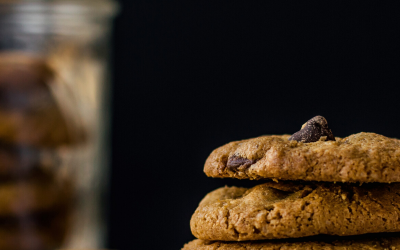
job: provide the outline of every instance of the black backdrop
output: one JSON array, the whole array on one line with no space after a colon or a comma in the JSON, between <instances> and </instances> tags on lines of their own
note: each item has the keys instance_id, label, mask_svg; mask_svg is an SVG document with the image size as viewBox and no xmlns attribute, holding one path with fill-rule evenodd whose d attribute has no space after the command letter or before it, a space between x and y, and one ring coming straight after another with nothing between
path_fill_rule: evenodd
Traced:
<instances>
[{"instance_id":1,"label":"black backdrop","mask_svg":"<svg viewBox=\"0 0 400 250\"><path fill-rule=\"evenodd\" d=\"M325 115L336 137L364 131L380 133L387 136L400 138L399 99L399 44L398 7L385 3L359 4L342 1L297 2L279 1L183 1L122 0L122 11L115 22L114 47L112 166L109 224L109 247L120 249L179 249L192 238L189 226L190 217L200 200L207 192L224 185L255 185L250 181L223 180L207 178L202 170L205 159L213 149L230 141L267 134L295 133L305 121L316 115Z\"/></svg>"}]
</instances>

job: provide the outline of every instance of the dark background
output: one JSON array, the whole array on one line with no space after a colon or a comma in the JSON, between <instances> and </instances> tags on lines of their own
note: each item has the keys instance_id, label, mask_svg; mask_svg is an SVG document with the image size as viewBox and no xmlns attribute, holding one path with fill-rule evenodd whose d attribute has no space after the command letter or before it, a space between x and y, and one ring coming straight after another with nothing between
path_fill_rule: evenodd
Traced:
<instances>
[{"instance_id":1,"label":"dark background","mask_svg":"<svg viewBox=\"0 0 400 250\"><path fill-rule=\"evenodd\" d=\"M298 3L283 1L183 1L121 0L122 11L115 22L114 47L112 166L109 224L109 247L121 249L179 249L187 242L193 239L189 226L190 217L205 193L224 185L251 186L256 182L207 178L202 171L203 164L213 149L231 141L267 134L293 133L299 130L302 124L315 115L325 115L335 136L344 136L362 131L373 132L400 138L399 99L399 44L398 7L381 2L372 4L353 4L346 1L330 1Z\"/></svg>"}]
</instances>

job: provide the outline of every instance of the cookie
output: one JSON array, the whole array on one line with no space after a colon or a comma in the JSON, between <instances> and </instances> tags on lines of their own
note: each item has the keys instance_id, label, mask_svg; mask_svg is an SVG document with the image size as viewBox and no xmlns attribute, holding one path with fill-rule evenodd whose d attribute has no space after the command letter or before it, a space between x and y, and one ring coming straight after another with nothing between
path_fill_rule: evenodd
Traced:
<instances>
[{"instance_id":1,"label":"cookie","mask_svg":"<svg viewBox=\"0 0 400 250\"><path fill-rule=\"evenodd\" d=\"M339 184L315 182L269 182L250 188L226 187L218 189L210 193L202 200L191 219L190 224L193 235L201 240L238 241L288 238L295 238L323 234L340 236L387 232L400 232L400 189L400 183L387 184L373 183L365 184L361 186L353 184Z\"/></svg>"},{"instance_id":2,"label":"cookie","mask_svg":"<svg viewBox=\"0 0 400 250\"><path fill-rule=\"evenodd\" d=\"M3 182L0 186L0 216L27 215L42 211L49 211L69 206L71 206L72 200L72 187L67 183L57 183L56 180L49 176L38 176L32 175L30 179L26 179L18 181Z\"/></svg>"},{"instance_id":3,"label":"cookie","mask_svg":"<svg viewBox=\"0 0 400 250\"><path fill-rule=\"evenodd\" d=\"M354 237L310 237L306 239L275 240L269 241L237 242L215 242L199 240L195 240L185 245L181 250L320 250L324 249L341 250L358 250L362 249L369 250L373 249L376 250L400 250L400 234L396 233L390 234L365 235Z\"/></svg>"},{"instance_id":4,"label":"cookie","mask_svg":"<svg viewBox=\"0 0 400 250\"><path fill-rule=\"evenodd\" d=\"M77 143L83 140L84 134L83 129L71 125L75 123L67 119L67 115L57 101L51 89L51 83L55 74L45 61L39 58L23 54L13 53L2 53L0 56L0 140L5 143L36 147L53 147Z\"/></svg>"},{"instance_id":5,"label":"cookie","mask_svg":"<svg viewBox=\"0 0 400 250\"><path fill-rule=\"evenodd\" d=\"M0 182L5 180L23 178L36 172L44 171L42 170L47 169L53 169L55 172L55 168L60 165L60 160L57 156L57 152L40 150L33 148L26 147L13 145L5 145L0 142Z\"/></svg>"},{"instance_id":6,"label":"cookie","mask_svg":"<svg viewBox=\"0 0 400 250\"><path fill-rule=\"evenodd\" d=\"M206 161L204 171L209 177L248 179L273 179L319 181L340 182L381 182L385 183L400 182L400 140L373 133L366 133L362 132L342 139L337 137L333 140L325 141L326 137L316 142L305 143L296 141L289 141L289 135L281 135L263 136L256 138L229 143L213 151Z\"/></svg>"},{"instance_id":7,"label":"cookie","mask_svg":"<svg viewBox=\"0 0 400 250\"><path fill-rule=\"evenodd\" d=\"M63 243L68 233L70 220L70 213L65 211L60 211L50 214L40 214L27 217L13 218L4 219L0 217L0 249L14 250L12 249L21 250L43 250L59 248Z\"/></svg>"}]
</instances>

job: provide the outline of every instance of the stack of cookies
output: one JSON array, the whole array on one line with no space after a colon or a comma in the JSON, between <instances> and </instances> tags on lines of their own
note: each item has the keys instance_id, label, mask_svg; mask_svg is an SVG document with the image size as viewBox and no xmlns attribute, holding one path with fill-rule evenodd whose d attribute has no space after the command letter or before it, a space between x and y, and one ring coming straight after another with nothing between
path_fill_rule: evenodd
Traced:
<instances>
[{"instance_id":1,"label":"stack of cookies","mask_svg":"<svg viewBox=\"0 0 400 250\"><path fill-rule=\"evenodd\" d=\"M82 134L76 133L77 130L71 130L62 110L58 104L51 90L51 84L55 73L50 68L45 61L33 56L16 53L1 53L0 58L0 249L19 250L53 249L60 246L64 239L67 231L70 211L72 204L72 189L71 180L60 174L59 168L60 160L56 152L62 147L76 143Z\"/></svg>"},{"instance_id":2,"label":"stack of cookies","mask_svg":"<svg viewBox=\"0 0 400 250\"><path fill-rule=\"evenodd\" d=\"M400 249L400 228L400 172L400 140L390 138L374 133L359 133L343 138L334 137L324 117L316 116L303 125L300 131L292 135L266 136L229 143L213 151L207 160L204 169L206 174L211 177L262 180L266 182L252 188L224 187L211 192L201 201L190 222L192 232L197 239L185 245L183 250L203 249L212 250L323 249Z\"/></svg>"}]
</instances>

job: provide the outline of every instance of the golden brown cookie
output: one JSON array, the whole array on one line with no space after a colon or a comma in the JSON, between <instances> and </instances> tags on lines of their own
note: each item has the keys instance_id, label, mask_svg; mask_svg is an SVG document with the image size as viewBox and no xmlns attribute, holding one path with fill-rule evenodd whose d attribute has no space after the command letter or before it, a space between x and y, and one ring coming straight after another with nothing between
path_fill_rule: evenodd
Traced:
<instances>
[{"instance_id":1,"label":"golden brown cookie","mask_svg":"<svg viewBox=\"0 0 400 250\"><path fill-rule=\"evenodd\" d=\"M6 180L13 179L24 178L37 172L41 172L48 169L52 169L52 171L55 171L56 167L60 165L60 160L56 151L44 150L40 150L33 148L11 145L5 145L0 142L0 182Z\"/></svg>"},{"instance_id":2,"label":"golden brown cookie","mask_svg":"<svg viewBox=\"0 0 400 250\"><path fill-rule=\"evenodd\" d=\"M27 217L11 218L0 218L0 249L14 250L47 250L59 248L64 241L69 229L70 217L70 213L65 211L58 211L54 213L33 215Z\"/></svg>"},{"instance_id":3,"label":"golden brown cookie","mask_svg":"<svg viewBox=\"0 0 400 250\"><path fill-rule=\"evenodd\" d=\"M3 143L23 145L38 147L53 147L75 143L82 140L84 134L82 128L72 127L70 123L65 114L57 102L51 90L51 81L55 74L45 61L39 58L19 53L0 53L0 139Z\"/></svg>"},{"instance_id":4,"label":"golden brown cookie","mask_svg":"<svg viewBox=\"0 0 400 250\"><path fill-rule=\"evenodd\" d=\"M362 185L304 182L305 183L279 181L279 183L270 182L256 186L252 189L233 187L226 187L218 189L208 194L201 202L191 219L190 225L193 235L201 240L238 241L291 238L295 238L322 234L343 236L385 232L400 232L400 183L387 184L371 183Z\"/></svg>"},{"instance_id":5,"label":"golden brown cookie","mask_svg":"<svg viewBox=\"0 0 400 250\"><path fill-rule=\"evenodd\" d=\"M0 216L14 216L27 215L43 211L50 211L71 206L72 200L72 189L69 183L58 182L53 176L42 174L35 174L26 179L15 181L8 181L0 183Z\"/></svg>"},{"instance_id":6,"label":"golden brown cookie","mask_svg":"<svg viewBox=\"0 0 400 250\"><path fill-rule=\"evenodd\" d=\"M181 250L329 250L327 249L336 250L363 250L361 249L370 250L400 250L400 235L397 233L393 234L387 234L367 235L359 237L312 237L304 239L279 240L244 242L215 242L199 240L195 240L185 245Z\"/></svg>"},{"instance_id":7,"label":"golden brown cookie","mask_svg":"<svg viewBox=\"0 0 400 250\"><path fill-rule=\"evenodd\" d=\"M213 151L206 161L204 171L209 177L248 179L262 179L269 178L273 179L319 181L340 182L381 182L385 183L400 182L400 140L386 137L378 134L361 132L342 139L337 137L335 141L327 141L321 140L316 142L306 143L294 141L289 141L289 135L271 136L263 136L247 140L231 142Z\"/></svg>"}]
</instances>

